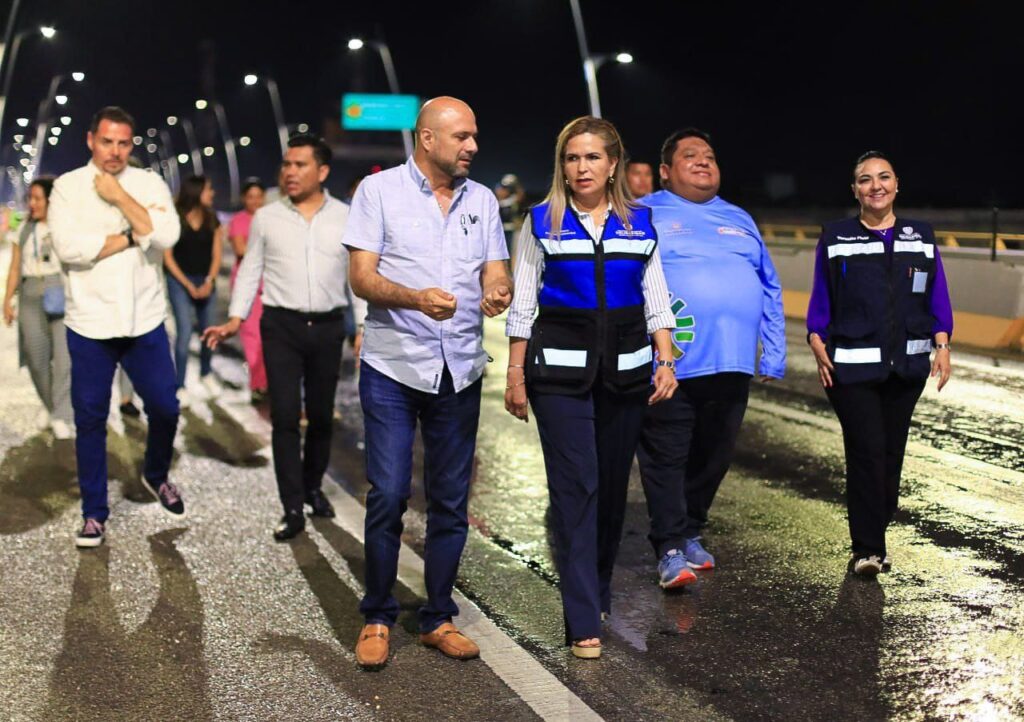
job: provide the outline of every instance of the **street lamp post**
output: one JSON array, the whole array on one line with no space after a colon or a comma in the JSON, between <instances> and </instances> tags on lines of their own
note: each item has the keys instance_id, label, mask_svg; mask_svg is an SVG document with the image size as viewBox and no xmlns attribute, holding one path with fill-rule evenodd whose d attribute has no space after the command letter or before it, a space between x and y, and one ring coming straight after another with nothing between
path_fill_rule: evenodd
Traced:
<instances>
[{"instance_id":1,"label":"street lamp post","mask_svg":"<svg viewBox=\"0 0 1024 722\"><path fill-rule=\"evenodd\" d=\"M270 100L278 134L282 157L286 154L288 145L288 130L283 111L283 106L277 84L273 77L260 77L250 73L244 77L245 84L250 86L261 82L267 90Z\"/></svg>"},{"instance_id":2,"label":"street lamp post","mask_svg":"<svg viewBox=\"0 0 1024 722\"><path fill-rule=\"evenodd\" d=\"M401 93L394 64L389 47L386 42L374 40L366 42L358 38L353 38L348 43L348 49L353 50L358 50L368 43L380 56L383 64L389 87L391 93L397 95ZM404 148L407 156L411 156L413 152L413 143L412 134L409 129L402 129L402 135Z\"/></svg>"},{"instance_id":3,"label":"street lamp post","mask_svg":"<svg viewBox=\"0 0 1024 722\"><path fill-rule=\"evenodd\" d=\"M84 73L75 72L70 74L58 74L52 78L47 95L40 104L37 116L37 130L33 146L37 154L35 159L36 175L40 174L42 169L42 160L45 147L45 139L50 119L49 115L60 85L63 81L70 78L77 82L82 82L85 78Z\"/></svg>"},{"instance_id":4,"label":"street lamp post","mask_svg":"<svg viewBox=\"0 0 1024 722\"><path fill-rule=\"evenodd\" d=\"M589 104L591 115L598 118L602 118L597 77L597 73L601 66L613 59L622 64L627 64L633 61L632 54L621 52L613 56L606 54L591 55L588 46L579 0L570 0L578 44L583 65L584 78L587 86Z\"/></svg>"},{"instance_id":5,"label":"street lamp post","mask_svg":"<svg viewBox=\"0 0 1024 722\"><path fill-rule=\"evenodd\" d=\"M53 27L44 26L39 28L30 30L23 30L14 35L8 51L0 53L0 64L2 68L3 87L0 96L0 136L2 136L3 122L6 104L8 98L13 77L13 71L19 50L23 39L37 32L46 39L52 39L56 32ZM16 9L11 12L16 13Z\"/></svg>"},{"instance_id":6,"label":"street lamp post","mask_svg":"<svg viewBox=\"0 0 1024 722\"><path fill-rule=\"evenodd\" d=\"M224 106L218 101L213 101L213 109L222 138L228 167L231 199L232 204L237 203L240 193L240 182L236 148L236 143L230 131Z\"/></svg>"}]
</instances>

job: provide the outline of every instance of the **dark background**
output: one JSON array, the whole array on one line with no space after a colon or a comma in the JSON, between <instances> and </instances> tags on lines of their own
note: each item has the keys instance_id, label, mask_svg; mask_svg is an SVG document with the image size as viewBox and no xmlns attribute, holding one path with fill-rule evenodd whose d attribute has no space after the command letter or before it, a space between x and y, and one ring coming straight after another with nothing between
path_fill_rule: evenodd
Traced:
<instances>
[{"instance_id":1,"label":"dark background","mask_svg":"<svg viewBox=\"0 0 1024 722\"><path fill-rule=\"evenodd\" d=\"M1020 105L1022 42L1009 10L988 3L784 3L608 2L581 0L592 54L627 49L637 58L631 66L608 64L599 73L603 114L618 124L631 155L656 160L661 141L673 128L693 124L711 131L723 170L723 196L742 204L796 208L848 205L851 162L864 149L879 148L891 154L901 179L901 204L919 207L1024 207L1024 188L1017 177L1024 154ZM24 0L17 28L49 23L59 28L55 40L26 39L18 59L3 138L8 164L14 117L32 117L53 73L84 70L87 82L67 85L73 126L56 148L48 148L42 172L54 174L85 162L84 133L88 115L101 104L120 104L136 114L142 129L172 114L192 113L217 153L207 171L226 190L226 170L211 114L192 111L195 98L217 96L226 107L234 136L252 135L253 146L239 149L241 176L260 175L271 182L278 150L267 94L260 88L245 88L240 80L247 71L276 77L289 123L307 122L313 130L336 137L341 94L347 90L388 91L379 57L368 48L354 54L344 46L350 36L383 37L392 50L402 91L425 97L446 93L466 99L477 111L481 150L473 169L473 177L491 186L506 172L516 172L531 191L542 192L549 181L554 137L565 122L588 111L580 61L568 0L522 0L422 3L374 2L200 2ZM336 168L332 185L342 192L349 176L371 165L361 162ZM0 17L6 19L11 0L0 0ZM385 134L387 142L399 144L398 134Z\"/></svg>"}]
</instances>

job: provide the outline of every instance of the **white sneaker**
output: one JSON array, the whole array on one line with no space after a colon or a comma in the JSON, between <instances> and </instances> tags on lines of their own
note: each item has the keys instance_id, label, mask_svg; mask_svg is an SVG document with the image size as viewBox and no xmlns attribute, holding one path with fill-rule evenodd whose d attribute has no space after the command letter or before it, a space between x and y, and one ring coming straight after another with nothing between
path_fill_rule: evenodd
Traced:
<instances>
[{"instance_id":1,"label":"white sneaker","mask_svg":"<svg viewBox=\"0 0 1024 722\"><path fill-rule=\"evenodd\" d=\"M224 392L224 388L217 380L213 373L211 373L201 377L201 382L211 398L217 398Z\"/></svg>"},{"instance_id":2,"label":"white sneaker","mask_svg":"<svg viewBox=\"0 0 1024 722\"><path fill-rule=\"evenodd\" d=\"M882 560L876 555L857 559L854 563L853 570L855 574L866 576L875 576L882 571Z\"/></svg>"},{"instance_id":3,"label":"white sneaker","mask_svg":"<svg viewBox=\"0 0 1024 722\"><path fill-rule=\"evenodd\" d=\"M55 438L59 440L68 440L75 437L74 429L68 423L58 419L54 419L51 423L51 428Z\"/></svg>"},{"instance_id":4,"label":"white sneaker","mask_svg":"<svg viewBox=\"0 0 1024 722\"><path fill-rule=\"evenodd\" d=\"M188 408L192 402L192 397L186 388L183 387L178 389L176 393L179 403L180 408Z\"/></svg>"},{"instance_id":5,"label":"white sneaker","mask_svg":"<svg viewBox=\"0 0 1024 722\"><path fill-rule=\"evenodd\" d=\"M35 421L37 428L42 429L50 428L51 422L51 417L49 412L44 407L37 415Z\"/></svg>"}]
</instances>

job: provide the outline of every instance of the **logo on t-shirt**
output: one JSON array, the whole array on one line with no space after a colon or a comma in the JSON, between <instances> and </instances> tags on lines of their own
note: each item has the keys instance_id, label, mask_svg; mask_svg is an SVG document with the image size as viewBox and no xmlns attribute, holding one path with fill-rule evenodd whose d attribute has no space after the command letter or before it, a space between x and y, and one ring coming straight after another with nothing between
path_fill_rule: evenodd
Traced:
<instances>
[{"instance_id":1,"label":"logo on t-shirt","mask_svg":"<svg viewBox=\"0 0 1024 722\"><path fill-rule=\"evenodd\" d=\"M685 356L684 344L693 343L695 336L695 320L693 315L688 314L684 315L687 305L683 299L679 298L672 300L674 294L670 293L671 309L676 318L675 328L672 332L673 346L673 356L677 360Z\"/></svg>"},{"instance_id":2,"label":"logo on t-shirt","mask_svg":"<svg viewBox=\"0 0 1024 722\"><path fill-rule=\"evenodd\" d=\"M745 236L750 235L742 229L733 227L725 226L720 226L717 230L718 233L722 235Z\"/></svg>"}]
</instances>

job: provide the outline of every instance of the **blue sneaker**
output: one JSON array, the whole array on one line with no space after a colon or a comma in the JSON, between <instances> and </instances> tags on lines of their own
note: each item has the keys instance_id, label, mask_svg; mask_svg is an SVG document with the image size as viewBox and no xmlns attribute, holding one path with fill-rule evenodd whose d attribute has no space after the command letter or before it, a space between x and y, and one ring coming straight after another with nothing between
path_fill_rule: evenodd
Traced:
<instances>
[{"instance_id":1,"label":"blue sneaker","mask_svg":"<svg viewBox=\"0 0 1024 722\"><path fill-rule=\"evenodd\" d=\"M715 568L715 561L713 556L705 550L700 541L701 536L686 540L684 552L689 567L700 570L706 570Z\"/></svg>"},{"instance_id":2,"label":"blue sneaker","mask_svg":"<svg viewBox=\"0 0 1024 722\"><path fill-rule=\"evenodd\" d=\"M678 550L674 549L666 553L658 563L659 584L662 589L669 589L681 587L695 582L698 578L687 566L687 560L683 553Z\"/></svg>"}]
</instances>

